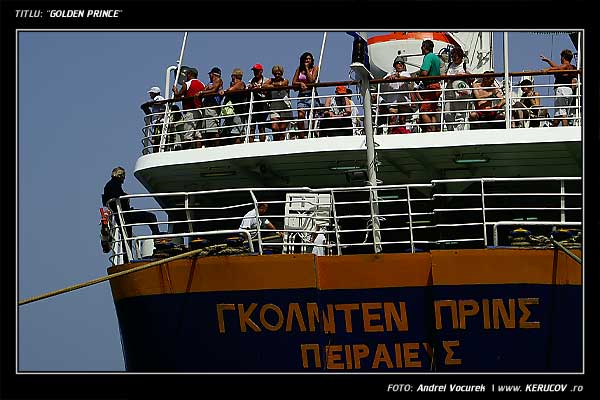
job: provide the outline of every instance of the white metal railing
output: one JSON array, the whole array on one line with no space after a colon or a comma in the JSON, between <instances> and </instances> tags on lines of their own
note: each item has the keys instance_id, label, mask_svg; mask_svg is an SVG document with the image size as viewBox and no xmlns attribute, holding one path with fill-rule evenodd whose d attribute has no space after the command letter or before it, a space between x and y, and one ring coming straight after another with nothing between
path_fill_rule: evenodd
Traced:
<instances>
[{"instance_id":1,"label":"white metal railing","mask_svg":"<svg viewBox=\"0 0 600 400\"><path fill-rule=\"evenodd\" d=\"M517 226L541 230L538 234L547 234L553 226L581 226L582 218L581 177L551 177L547 178L491 178L435 180L427 184L419 184L313 189L305 187L295 188L256 188L134 195L129 195L112 201L111 208L116 210L110 221L110 228L113 235L113 263L142 258L141 244L146 240L168 238L180 246L191 246L193 240L199 237L219 243L241 234L248 251L263 254L269 251L287 253L313 253L323 255L387 252L414 252L438 248L456 247L479 248L490 246L507 245L505 228ZM130 223L127 214L140 211L152 212L157 216L157 225L167 228L166 233L158 235L138 234L146 223ZM241 228L240 224L246 212L252 210L259 214L259 203L266 203L268 208L255 228L247 229ZM129 212L122 211L121 203L125 200L140 202L153 199L163 206L139 208ZM275 225L275 231L262 224L263 217ZM133 234L127 235L130 228Z\"/></svg>"},{"instance_id":2,"label":"white metal railing","mask_svg":"<svg viewBox=\"0 0 600 400\"><path fill-rule=\"evenodd\" d=\"M335 98L337 103L343 100L343 95L327 94L313 95L310 99L312 112L306 109L303 121L298 119L298 100L307 98L289 96L289 108L281 109L282 99L268 100L257 100L252 91L248 91L248 101L237 104L233 115L224 115L227 105L220 105L190 110L171 111L169 106L164 113L147 115L142 133L143 154L191 148L209 147L251 142L332 136L347 136L364 134L364 110L361 95L354 93L350 95L352 115L340 117L327 117L325 104L328 98ZM503 93L506 103L500 110L476 110L473 88L454 88L448 83L465 76L443 77L439 99L435 101L420 100L419 96L432 90L422 89L390 91L381 79L366 91L374 97L372 114L374 134L417 133L423 132L425 127L438 131L469 130L481 128L505 128L507 117L509 127L514 129L534 127L550 127L558 123L580 126L582 113L581 84L579 78L573 95L562 96L564 102L570 97L569 105L555 106L558 97L555 93L556 85L550 84L533 83L532 89L540 94L527 98L539 100L540 106L533 109L520 108L519 101L523 100L518 94L518 84L524 73L510 77L508 85L497 81L491 88L498 88L505 92L507 85L509 93ZM427 103L436 105L435 110L426 112L434 117L435 121L428 123L422 121L420 108ZM564 117L554 117L559 108L567 112ZM403 78L389 82L412 80L416 82L419 78ZM405 100L390 102L390 98L399 97ZM327 86L318 88L323 92L331 88ZM542 73L530 72L528 78ZM491 118L493 112L496 116Z\"/></svg>"}]
</instances>

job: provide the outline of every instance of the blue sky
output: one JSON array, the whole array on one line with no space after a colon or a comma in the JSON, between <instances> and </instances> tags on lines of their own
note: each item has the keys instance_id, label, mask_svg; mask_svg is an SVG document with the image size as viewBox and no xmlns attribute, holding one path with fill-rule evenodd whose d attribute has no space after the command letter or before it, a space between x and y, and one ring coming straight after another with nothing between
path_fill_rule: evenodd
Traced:
<instances>
[{"instance_id":1,"label":"blue sky","mask_svg":"<svg viewBox=\"0 0 600 400\"><path fill-rule=\"evenodd\" d=\"M130 194L146 192L133 175L134 162L141 154L143 114L138 105L148 100L146 91L152 86L164 87L166 67L177 64L184 32L109 32L58 32L20 32L18 46L18 174L19 211L18 296L20 300L106 275L109 262L99 243L99 219L100 195L113 167L121 165L129 172L123 188ZM17 358L19 371L124 371L117 318L108 282L19 307ZM207 73L214 66L220 66L227 86L230 71L237 66L244 70L244 82L252 77L250 67L257 62L263 64L268 77L272 64L284 65L286 78L291 80L300 54L308 50L318 59L323 32L189 32L183 64L197 68L201 80L207 82ZM509 34L511 71L542 69L548 66L539 60L540 53L559 63L559 52L565 48L576 50L566 35L532 35L522 31ZM352 38L343 32L329 32L324 54L321 81L348 80ZM496 71L502 71L502 33L495 33L496 53Z\"/></svg>"}]
</instances>

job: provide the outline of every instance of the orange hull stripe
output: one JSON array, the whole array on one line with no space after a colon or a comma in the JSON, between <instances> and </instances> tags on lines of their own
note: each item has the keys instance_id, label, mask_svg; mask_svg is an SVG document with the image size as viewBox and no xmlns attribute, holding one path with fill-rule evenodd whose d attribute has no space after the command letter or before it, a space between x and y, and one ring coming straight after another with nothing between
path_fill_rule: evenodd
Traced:
<instances>
[{"instance_id":1,"label":"orange hull stripe","mask_svg":"<svg viewBox=\"0 0 600 400\"><path fill-rule=\"evenodd\" d=\"M279 289L314 288L316 284L314 261L314 254L302 255L235 256L223 257L213 257L176 260L167 264L151 268L113 279L111 284L114 300L135 296L172 293L252 290ZM108 269L109 274L143 265L140 263L120 265Z\"/></svg>"},{"instance_id":2,"label":"orange hull stripe","mask_svg":"<svg viewBox=\"0 0 600 400\"><path fill-rule=\"evenodd\" d=\"M393 32L389 34L381 35L368 38L368 45L396 40L424 40L428 39L433 40L444 42L454 45L458 45L458 43L448 34L444 32Z\"/></svg>"},{"instance_id":3,"label":"orange hull stripe","mask_svg":"<svg viewBox=\"0 0 600 400\"><path fill-rule=\"evenodd\" d=\"M556 253L552 250L499 249L487 250L432 251L432 271L434 285L496 284L516 284L521 283L536 284L582 285L582 270L580 265L562 252L557 252L556 264L554 258ZM581 256L581 250L575 250L576 255Z\"/></svg>"},{"instance_id":4,"label":"orange hull stripe","mask_svg":"<svg viewBox=\"0 0 600 400\"><path fill-rule=\"evenodd\" d=\"M406 254L354 255L325 257L316 257L311 254L298 255L236 256L176 260L170 263L110 280L114 300L145 295L194 292L293 289L370 289L396 287L421 287L431 285L534 284L582 285L582 267L564 253L551 250L497 249L482 250L445 250L428 253ZM141 264L135 263L108 268L109 274L133 268ZM574 250L579 256L582 251Z\"/></svg>"},{"instance_id":5,"label":"orange hull stripe","mask_svg":"<svg viewBox=\"0 0 600 400\"><path fill-rule=\"evenodd\" d=\"M408 254L353 255L335 257L318 257L318 280L319 288L323 290L332 289L350 289L427 286L430 274L431 256L427 253Z\"/></svg>"}]
</instances>

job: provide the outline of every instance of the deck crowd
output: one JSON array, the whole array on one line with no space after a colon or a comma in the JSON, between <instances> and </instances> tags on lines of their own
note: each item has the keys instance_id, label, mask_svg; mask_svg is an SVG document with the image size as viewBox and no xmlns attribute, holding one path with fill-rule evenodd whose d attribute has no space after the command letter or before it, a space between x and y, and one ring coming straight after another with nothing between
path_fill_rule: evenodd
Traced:
<instances>
[{"instance_id":1,"label":"deck crowd","mask_svg":"<svg viewBox=\"0 0 600 400\"><path fill-rule=\"evenodd\" d=\"M152 87L148 92L151 100L140 106L146 115L146 146L157 152L161 145L171 150L218 146L236 143L306 138L309 132L318 137L362 134L361 122L351 89L343 85L336 86L335 95L322 99L314 85L318 82L319 69L311 53L304 52L290 82L284 75L284 67L275 64L271 69L271 78L264 77L264 67L258 63L251 67L253 77L245 83L241 68L233 68L228 89L224 87L221 68L213 67L208 74L209 80L207 84L198 79L198 71L194 68L187 68L181 72L185 77L184 84L172 86L173 98L182 103L180 107L161 96L159 87ZM393 70L383 78L382 82L371 87L374 120L375 133L399 134L452 130L504 127L507 106L503 87L495 80L494 71L485 71L491 75L475 80L467 66L466 55L460 47L454 47L446 58L435 53L432 40L424 40L421 45L423 60L419 70L411 74L407 70L405 58L398 56L392 61ZM524 79L517 85L521 93L510 106L511 128L567 125L572 123L575 106L576 74L565 72L576 68L572 65L573 53L566 49L561 52L559 65L541 54L540 60L550 65L542 71L553 73L555 78L554 117L550 116L546 108L541 107L541 96L530 79ZM296 108L292 107L290 90L298 91ZM170 112L166 124L164 118L167 105ZM161 135L163 129L167 129L167 135Z\"/></svg>"}]
</instances>

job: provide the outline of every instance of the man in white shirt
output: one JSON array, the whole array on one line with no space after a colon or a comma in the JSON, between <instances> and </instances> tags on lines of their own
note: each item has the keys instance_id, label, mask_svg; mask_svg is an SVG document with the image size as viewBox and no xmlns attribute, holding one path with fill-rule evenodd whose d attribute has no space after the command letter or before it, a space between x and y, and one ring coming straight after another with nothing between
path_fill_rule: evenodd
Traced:
<instances>
[{"instance_id":1,"label":"man in white shirt","mask_svg":"<svg viewBox=\"0 0 600 400\"><path fill-rule=\"evenodd\" d=\"M390 129L388 132L392 131L394 133L399 130L393 128L398 128L404 125L407 115L412 112L410 105L411 100L410 93L414 86L413 82L390 82L382 85L382 90L389 93L381 95L388 108L389 115L388 122ZM397 56L393 63L394 70L383 78L387 80L401 78L411 78L410 74L406 69L405 61L401 56ZM396 114L404 114L399 116Z\"/></svg>"},{"instance_id":2,"label":"man in white shirt","mask_svg":"<svg viewBox=\"0 0 600 400\"><path fill-rule=\"evenodd\" d=\"M466 110L469 110L470 100L472 97L470 85L473 80L466 77L447 81L445 96L446 100L445 105L446 114L444 115L444 119L447 124L446 126L448 131L461 130L465 128L464 123L467 116ZM461 47L457 46L452 49L450 57L452 61L449 65L446 74L449 75L467 75L472 73L467 67L464 52Z\"/></svg>"},{"instance_id":3,"label":"man in white shirt","mask_svg":"<svg viewBox=\"0 0 600 400\"><path fill-rule=\"evenodd\" d=\"M239 227L239 229L243 229L252 231L256 231L258 229L269 229L275 231L276 227L265 217L259 217L266 213L268 209L268 203L258 203L257 207L258 209L259 216L257 219L256 213L256 209L252 209L245 214ZM283 232L277 232L275 233L281 237L283 237ZM256 236L256 232L251 232L252 236Z\"/></svg>"}]
</instances>

